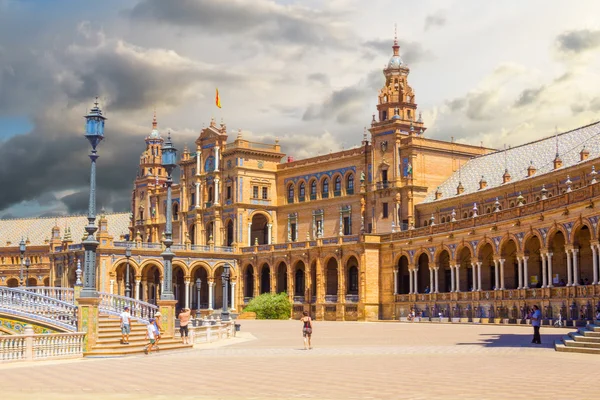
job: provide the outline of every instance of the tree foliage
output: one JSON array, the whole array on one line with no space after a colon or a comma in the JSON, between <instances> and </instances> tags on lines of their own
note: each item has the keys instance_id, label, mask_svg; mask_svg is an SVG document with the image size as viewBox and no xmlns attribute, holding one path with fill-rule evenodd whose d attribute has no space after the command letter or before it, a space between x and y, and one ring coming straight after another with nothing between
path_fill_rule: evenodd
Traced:
<instances>
[{"instance_id":1,"label":"tree foliage","mask_svg":"<svg viewBox=\"0 0 600 400\"><path fill-rule=\"evenodd\" d=\"M289 319L291 315L291 309L292 305L286 293L273 294L265 293L253 299L252 299L244 309L245 312L255 312L257 319Z\"/></svg>"}]
</instances>

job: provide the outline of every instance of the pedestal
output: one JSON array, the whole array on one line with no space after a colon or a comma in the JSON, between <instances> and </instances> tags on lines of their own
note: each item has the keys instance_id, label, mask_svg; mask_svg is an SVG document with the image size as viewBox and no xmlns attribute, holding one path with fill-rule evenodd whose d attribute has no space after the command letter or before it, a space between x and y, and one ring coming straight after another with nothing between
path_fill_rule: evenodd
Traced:
<instances>
[{"instance_id":1,"label":"pedestal","mask_svg":"<svg viewBox=\"0 0 600 400\"><path fill-rule=\"evenodd\" d=\"M94 297L80 297L76 300L78 307L78 331L86 333L83 344L83 352L89 352L96 345L98 338L98 323L100 298Z\"/></svg>"},{"instance_id":2,"label":"pedestal","mask_svg":"<svg viewBox=\"0 0 600 400\"><path fill-rule=\"evenodd\" d=\"M165 337L174 337L175 329L175 308L178 300L158 300L157 305L162 316L161 318L161 322Z\"/></svg>"}]
</instances>

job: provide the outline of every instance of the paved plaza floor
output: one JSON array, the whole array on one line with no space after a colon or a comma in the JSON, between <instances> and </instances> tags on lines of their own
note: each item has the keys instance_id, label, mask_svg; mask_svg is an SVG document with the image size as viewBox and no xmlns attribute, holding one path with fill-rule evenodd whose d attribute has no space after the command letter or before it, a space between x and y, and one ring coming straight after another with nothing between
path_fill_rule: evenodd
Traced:
<instances>
[{"instance_id":1,"label":"paved plaza floor","mask_svg":"<svg viewBox=\"0 0 600 400\"><path fill-rule=\"evenodd\" d=\"M600 368L600 357L594 355L559 353L553 350L552 343L570 330L542 328L543 346L530 344L532 329L528 327L481 325L463 325L383 322L375 323L353 322L314 322L314 350L302 350L301 323L297 321L241 321L242 329L238 337L217 344L197 345L194 350L118 358L6 364L0 365L0 399L17 399L72 400L77 399L227 399L543 399L598 399L597 385Z\"/></svg>"}]
</instances>

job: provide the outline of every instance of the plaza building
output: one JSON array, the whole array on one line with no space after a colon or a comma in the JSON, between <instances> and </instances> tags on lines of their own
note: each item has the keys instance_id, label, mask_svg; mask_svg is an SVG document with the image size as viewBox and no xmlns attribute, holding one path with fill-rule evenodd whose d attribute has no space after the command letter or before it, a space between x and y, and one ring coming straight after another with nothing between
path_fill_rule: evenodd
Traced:
<instances>
[{"instance_id":1,"label":"plaza building","mask_svg":"<svg viewBox=\"0 0 600 400\"><path fill-rule=\"evenodd\" d=\"M134 298L154 304L161 296L164 271L162 242L168 206L173 214L173 285L178 307L187 306L208 313L221 306L223 291L221 275L226 262L233 267L228 288L230 306L240 313L249 300L263 293L288 293L296 317L308 310L319 320L369 320L402 318L413 308L429 317L518 319L534 303L541 306L545 317L578 319L589 316L600 299L598 283L598 212L595 207L600 191L594 166L600 155L600 124L593 124L502 151L466 144L427 138L425 124L417 108L415 92L408 82L409 68L403 63L396 40L391 58L383 72L385 82L377 95L377 109L369 126L354 148L300 160L285 156L279 143L257 143L245 139L241 131L233 138L228 137L226 123L213 121L199 133L194 149L183 148L179 164L179 181L172 186L172 203L167 205L166 172L161 163L165 134L159 130L156 114L142 152L131 198L131 214L107 214L99 217L98 290L123 296L128 285ZM74 240L56 224L47 228L49 239L36 244L46 272L41 277L52 286L73 286L78 262L83 256L80 240ZM4 248L0 283L14 285L19 251L15 234ZM83 233L84 216L80 225L71 232ZM0 241L6 229L0 221ZM126 257L126 247L131 247L131 257Z\"/></svg>"}]
</instances>

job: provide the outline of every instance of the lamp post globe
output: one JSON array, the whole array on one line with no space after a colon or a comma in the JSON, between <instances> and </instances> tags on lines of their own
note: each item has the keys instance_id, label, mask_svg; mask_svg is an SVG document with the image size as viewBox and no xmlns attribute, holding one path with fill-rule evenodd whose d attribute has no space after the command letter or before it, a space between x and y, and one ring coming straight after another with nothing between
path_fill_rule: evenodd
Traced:
<instances>
[{"instance_id":1,"label":"lamp post globe","mask_svg":"<svg viewBox=\"0 0 600 400\"><path fill-rule=\"evenodd\" d=\"M131 297L130 274L130 262L129 262L131 255L131 246L132 245L128 244L125 251L126 263L126 297Z\"/></svg>"},{"instance_id":2,"label":"lamp post globe","mask_svg":"<svg viewBox=\"0 0 600 400\"><path fill-rule=\"evenodd\" d=\"M21 263L20 268L20 286L23 286L24 282L23 281L24 277L23 276L23 268L24 256L26 249L26 243L24 239L25 238L22 238L19 244L20 258Z\"/></svg>"},{"instance_id":3,"label":"lamp post globe","mask_svg":"<svg viewBox=\"0 0 600 400\"><path fill-rule=\"evenodd\" d=\"M88 211L88 223L85 229L88 236L83 242L84 251L84 277L83 288L80 294L81 297L97 297L96 284L96 250L99 244L93 234L98 230L95 225L96 215L96 161L98 158L96 147L104 139L104 129L106 117L102 116L102 111L98 105L97 97L94 106L84 118L86 119L85 135L86 139L90 142L92 149L89 155L91 161L90 180L90 193Z\"/></svg>"},{"instance_id":4,"label":"lamp post globe","mask_svg":"<svg viewBox=\"0 0 600 400\"><path fill-rule=\"evenodd\" d=\"M168 137L161 149L162 153L162 166L167 173L167 197L166 218L165 237L164 241L165 249L161 255L163 257L165 270L164 273L164 285L162 298L166 300L174 300L172 270L172 261L175 255L170 248L173 243L172 236L172 181L172 172L177 166L177 150L172 144L170 131Z\"/></svg>"}]
</instances>

